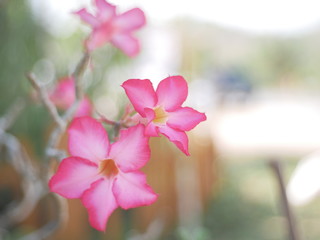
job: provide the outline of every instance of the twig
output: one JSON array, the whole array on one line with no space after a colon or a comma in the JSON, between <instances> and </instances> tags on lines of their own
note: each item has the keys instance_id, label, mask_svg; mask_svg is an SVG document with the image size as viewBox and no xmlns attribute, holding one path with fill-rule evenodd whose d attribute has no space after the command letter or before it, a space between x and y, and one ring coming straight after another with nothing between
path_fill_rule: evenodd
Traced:
<instances>
[{"instance_id":1,"label":"twig","mask_svg":"<svg viewBox=\"0 0 320 240\"><path fill-rule=\"evenodd\" d=\"M24 106L23 102L21 100L17 100L8 111L6 115L1 118L0 135L0 145L5 147L9 155L10 163L20 175L22 177L22 181L23 199L19 202L13 202L5 209L0 217L0 228L6 229L23 220L29 215L36 205L38 201L42 196L45 188L43 187L37 171L28 155L19 141L16 137L10 134L5 132L14 122L18 115L21 111Z\"/></svg>"},{"instance_id":2,"label":"twig","mask_svg":"<svg viewBox=\"0 0 320 240\"><path fill-rule=\"evenodd\" d=\"M48 100L49 105L53 105L54 108L52 116L59 116L58 120L64 123L62 124L58 124L52 131L50 135L46 146L45 153L47 160L44 165L44 169L42 170L48 170L49 161L48 160L53 158L56 159L61 159L66 155L64 151L57 149L57 146L63 134L68 123L72 118L78 107L81 100L83 96L83 91L81 85L81 78L84 72L89 61L90 57L88 53L84 53L82 58L76 68L73 74L75 81L75 93L76 98L75 101L70 108L66 111L62 117L53 113L57 112L55 107L48 97L45 91L39 87L35 89L41 94L41 90L43 93L43 98ZM55 194L51 196L53 196L57 204L60 208L57 215L56 220L50 222L38 230L20 239L22 240L41 240L46 238L54 233L66 219L68 215L66 200ZM46 171L45 178L47 178L49 173ZM49 113L51 108L47 107ZM45 101L43 100L44 104L46 105ZM33 82L37 81L30 81Z\"/></svg>"},{"instance_id":3,"label":"twig","mask_svg":"<svg viewBox=\"0 0 320 240\"><path fill-rule=\"evenodd\" d=\"M123 127L126 127L126 125L125 125L123 120L115 121L108 119L104 116L98 112L96 113L98 114L100 118L99 121L103 122L103 123L113 126L113 130L114 130L113 134L114 140L118 137L120 129Z\"/></svg>"},{"instance_id":4,"label":"twig","mask_svg":"<svg viewBox=\"0 0 320 240\"><path fill-rule=\"evenodd\" d=\"M42 240L46 239L50 236L67 220L68 216L68 207L66 199L63 198L56 194L52 195L48 195L53 197L56 204L55 208L57 215L55 220L53 220L46 224L38 230L35 231L19 239L20 240Z\"/></svg>"},{"instance_id":5,"label":"twig","mask_svg":"<svg viewBox=\"0 0 320 240\"><path fill-rule=\"evenodd\" d=\"M16 100L5 115L1 118L0 119L0 129L3 131L5 131L11 127L14 123L21 112L25 106L25 101L21 100L23 99L19 99L17 100Z\"/></svg>"},{"instance_id":6,"label":"twig","mask_svg":"<svg viewBox=\"0 0 320 240\"><path fill-rule=\"evenodd\" d=\"M97 111L96 111L100 118L99 120L104 123L110 125L115 126L113 125L119 124L118 122L111 120L107 118L99 112Z\"/></svg>"},{"instance_id":7,"label":"twig","mask_svg":"<svg viewBox=\"0 0 320 240\"><path fill-rule=\"evenodd\" d=\"M75 100L73 104L71 106L65 113L62 118L65 122L69 122L72 118L74 114L78 108L79 104L83 97L83 91L81 79L86 68L89 62L90 58L90 57L89 53L85 52L82 58L78 64L75 70L72 75L74 77L75 83Z\"/></svg>"},{"instance_id":8,"label":"twig","mask_svg":"<svg viewBox=\"0 0 320 240\"><path fill-rule=\"evenodd\" d=\"M32 212L36 205L38 201L45 193L45 188L42 183L38 175L36 170L33 166L29 157L23 148L18 140L13 135L3 132L0 135L0 145L4 145L8 151L9 157L11 160L10 162L22 178L22 183L23 197L21 201L17 203L10 204L4 212L0 217L0 224L1 228L7 228L13 226L13 225L22 221Z\"/></svg>"},{"instance_id":9,"label":"twig","mask_svg":"<svg viewBox=\"0 0 320 240\"><path fill-rule=\"evenodd\" d=\"M0 229L5 229L22 220L30 214L38 202L48 191L46 183L49 174L48 169L49 161L45 161L43 171L41 176L35 171L29 158L16 138L4 132L12 123L16 116L16 110L12 110L5 120L0 122L0 142L7 147L13 165L22 176L24 195L23 200L18 204L13 204L5 210L5 214L0 217ZM65 155L64 151L57 149L58 142L66 128L67 124L72 118L83 96L83 93L80 80L90 59L89 53L85 53L77 66L73 75L75 79L76 100L61 118L55 106L49 98L47 93L38 82L32 73L27 74L27 78L39 95L45 107L56 124L50 135L45 151L45 155L47 159L53 158L60 159ZM60 210L55 220L48 223L38 230L22 238L24 240L32 239L33 240L42 240L53 234L65 220L67 217L67 207L66 200L55 194L53 196Z\"/></svg>"},{"instance_id":10,"label":"twig","mask_svg":"<svg viewBox=\"0 0 320 240\"><path fill-rule=\"evenodd\" d=\"M80 83L81 77L82 77L85 70L89 62L90 58L90 54L87 52L85 52L81 60L77 66L73 74L72 75L75 79L75 91L76 99L82 99L83 97L83 90L81 86L81 81Z\"/></svg>"},{"instance_id":11,"label":"twig","mask_svg":"<svg viewBox=\"0 0 320 240\"><path fill-rule=\"evenodd\" d=\"M61 118L55 106L49 98L47 92L43 88L38 82L35 78L34 74L30 73L29 72L26 76L30 83L31 83L33 87L38 93L44 105L47 109L50 115L59 128L64 129L66 125L65 121Z\"/></svg>"},{"instance_id":12,"label":"twig","mask_svg":"<svg viewBox=\"0 0 320 240\"><path fill-rule=\"evenodd\" d=\"M81 78L85 70L90 59L90 55L89 54L85 52L83 56L72 75L74 77L75 81L75 95L76 97L74 102L71 106L64 114L62 118L66 126L71 119L78 108L78 107L83 96L83 90L81 84ZM58 142L59 142L62 135L65 130L65 128L57 128L53 129L49 138L46 149L46 153L49 158L53 157L57 157L56 153L58 152L56 149Z\"/></svg>"},{"instance_id":13,"label":"twig","mask_svg":"<svg viewBox=\"0 0 320 240\"><path fill-rule=\"evenodd\" d=\"M275 175L279 188L282 206L283 213L285 216L287 220L288 227L288 231L289 239L292 240L297 240L301 239L299 237L298 230L296 226L296 222L291 208L288 201L287 196L286 190L284 182L282 170L279 161L278 161L274 159L268 161L271 168Z\"/></svg>"}]
</instances>

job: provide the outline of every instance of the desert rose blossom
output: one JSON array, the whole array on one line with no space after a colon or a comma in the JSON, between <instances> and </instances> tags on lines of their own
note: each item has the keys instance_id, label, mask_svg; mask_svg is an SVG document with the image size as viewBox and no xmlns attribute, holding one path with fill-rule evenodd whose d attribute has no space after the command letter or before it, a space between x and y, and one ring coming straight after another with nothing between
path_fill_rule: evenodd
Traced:
<instances>
[{"instance_id":1,"label":"desert rose blossom","mask_svg":"<svg viewBox=\"0 0 320 240\"><path fill-rule=\"evenodd\" d=\"M195 110L189 107L183 107L181 106L186 99L188 94L188 88L186 80L181 76L172 76L162 80L155 91L150 80L130 79L124 82L122 86L135 109L145 120L140 122L146 122L146 127L145 134L148 136L159 136L159 134L163 134L183 152L187 155L189 155L188 148L188 138L185 132L191 130L202 121L206 120L206 115Z\"/></svg>"},{"instance_id":2,"label":"desert rose blossom","mask_svg":"<svg viewBox=\"0 0 320 240\"><path fill-rule=\"evenodd\" d=\"M150 149L148 143L149 138L144 135L144 126L141 124L120 131L119 141L110 144L107 133L100 122L90 117L81 117L73 120L68 130L68 147L71 157L63 159L59 166L57 171L49 181L49 187L51 191L69 199L80 198L82 202L87 209L89 214L89 222L94 228L101 231L105 230L107 221L112 212L119 207L127 209L152 204L157 198L157 196L146 182L146 176L139 169L145 165L150 157Z\"/></svg>"},{"instance_id":3,"label":"desert rose blossom","mask_svg":"<svg viewBox=\"0 0 320 240\"><path fill-rule=\"evenodd\" d=\"M140 49L139 41L134 37L133 32L138 29L145 25L146 21L145 16L142 10L138 8L134 8L121 14L116 14L116 6L113 5L104 0L95 0L96 10L95 15L90 14L86 9L82 9L76 12L84 22L88 23L92 28L92 33L86 41L86 48L91 51L109 42L129 56L132 57L138 54Z\"/></svg>"},{"instance_id":4,"label":"desert rose blossom","mask_svg":"<svg viewBox=\"0 0 320 240\"><path fill-rule=\"evenodd\" d=\"M59 109L66 110L71 107L75 100L76 99L75 94L75 85L74 78L72 77L64 77L59 80L57 85L49 95L50 100L56 105ZM88 116L90 116L92 112L92 106L90 101L88 97L84 95L84 98L80 101L77 111L76 109L75 117Z\"/></svg>"}]
</instances>

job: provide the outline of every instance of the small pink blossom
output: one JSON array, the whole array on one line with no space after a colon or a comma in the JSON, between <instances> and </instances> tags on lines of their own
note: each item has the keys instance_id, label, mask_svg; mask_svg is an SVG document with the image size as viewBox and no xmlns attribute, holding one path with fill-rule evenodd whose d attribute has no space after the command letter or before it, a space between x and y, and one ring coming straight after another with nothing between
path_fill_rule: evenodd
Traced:
<instances>
[{"instance_id":1,"label":"small pink blossom","mask_svg":"<svg viewBox=\"0 0 320 240\"><path fill-rule=\"evenodd\" d=\"M164 135L172 142L183 152L187 155L189 155L188 148L188 138L185 132L191 130L202 121L206 120L205 114L197 111L189 107L181 107L182 103L186 100L188 93L188 88L187 83L182 76L172 76L161 81L155 91L150 80L130 79L123 83L122 86L125 90L128 97L136 110L141 116L143 118L147 120L145 134L148 136L159 136L159 133Z\"/></svg>"},{"instance_id":2,"label":"small pink blossom","mask_svg":"<svg viewBox=\"0 0 320 240\"><path fill-rule=\"evenodd\" d=\"M68 146L71 156L62 160L56 173L49 181L49 186L51 191L57 193L66 198L80 198L82 202L87 209L89 214L89 223L96 229L102 231L105 229L107 221L112 212L119 206L126 209L152 204L157 198L157 196L146 182L146 176L139 169L145 165L150 158L150 149L148 143L149 138L144 135L144 126L140 124L130 128L120 131L119 141L110 144L108 136L101 123L90 117L83 117L74 119L68 130Z\"/></svg>"},{"instance_id":3,"label":"small pink blossom","mask_svg":"<svg viewBox=\"0 0 320 240\"><path fill-rule=\"evenodd\" d=\"M116 12L116 6L113 5L104 0L95 0L96 10L96 14L94 15L90 14L86 9L82 9L76 12L84 22L88 23L93 29L91 34L86 42L86 46L89 51L91 51L103 45L108 42L110 42L116 47L122 50L126 54L131 57L137 55L140 49L139 41L133 36L133 32L138 29L145 25L146 21L145 16L142 10L138 8L135 8L121 14L117 15Z\"/></svg>"},{"instance_id":4,"label":"small pink blossom","mask_svg":"<svg viewBox=\"0 0 320 240\"><path fill-rule=\"evenodd\" d=\"M74 103L75 99L75 87L74 78L72 77L66 77L61 79L60 79L57 85L53 91L51 92L49 96L51 101L59 108L63 110L67 110ZM81 101L75 114L75 117L88 116L90 116L92 111L92 106L89 99L85 96Z\"/></svg>"}]
</instances>

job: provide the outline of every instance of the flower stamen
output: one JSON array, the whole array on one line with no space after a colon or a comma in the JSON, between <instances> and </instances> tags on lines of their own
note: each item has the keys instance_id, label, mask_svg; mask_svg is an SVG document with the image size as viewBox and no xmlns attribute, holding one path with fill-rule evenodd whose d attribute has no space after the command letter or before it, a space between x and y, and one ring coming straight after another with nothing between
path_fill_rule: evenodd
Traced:
<instances>
[{"instance_id":1,"label":"flower stamen","mask_svg":"<svg viewBox=\"0 0 320 240\"><path fill-rule=\"evenodd\" d=\"M99 174L103 175L109 178L114 176L118 174L119 171L118 168L115 163L114 160L110 159L106 159L101 162L99 166Z\"/></svg>"},{"instance_id":2,"label":"flower stamen","mask_svg":"<svg viewBox=\"0 0 320 240\"><path fill-rule=\"evenodd\" d=\"M159 106L154 109L155 116L153 120L153 123L160 124L165 124L167 120L168 116L167 112L161 107Z\"/></svg>"}]
</instances>

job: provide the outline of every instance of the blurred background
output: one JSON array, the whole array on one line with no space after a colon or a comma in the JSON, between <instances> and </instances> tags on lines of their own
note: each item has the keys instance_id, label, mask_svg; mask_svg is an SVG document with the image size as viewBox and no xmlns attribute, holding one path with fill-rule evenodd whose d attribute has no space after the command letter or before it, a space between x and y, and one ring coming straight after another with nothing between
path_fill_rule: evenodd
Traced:
<instances>
[{"instance_id":1,"label":"blurred background","mask_svg":"<svg viewBox=\"0 0 320 240\"><path fill-rule=\"evenodd\" d=\"M99 233L89 226L86 212L79 200L68 200L69 217L59 231L47 239L113 239L224 240L288 239L288 230L277 179L269 163L270 159L276 159L281 166L288 197L296 222L297 239L319 240L320 236L320 200L317 196L320 189L320 94L320 47L320 27L319 2L315 0L272 0L177 1L113 0L114 4L119 5L119 13L134 7L140 7L146 14L148 24L137 35L141 42L141 52L137 58L131 59L109 45L93 52L91 66L84 75L84 86L96 109L110 119L118 119L127 101L121 83L130 78L151 79L155 85L168 75L183 75L189 83L189 96L185 104L207 114L208 119L189 133L191 157L187 158L165 139L159 138L151 140L152 160L143 170L147 173L149 183L160 196L158 201L151 206L125 211L117 210L110 219L105 233ZM35 165L43 161L46 142L53 123L44 107L34 99L34 94L25 77L26 73L32 71L44 87L51 89L58 79L72 73L82 54L84 40L91 30L71 13L83 7L93 8L90 0L43 1L39 0L0 0L0 116L4 115L18 99L26 103L18 118L7 131L18 138ZM0 145L0 214L9 205L22 199L23 179L12 165L8 150ZM43 198L28 217L9 228L0 227L2 239L18 239L38 229L51 219L55 209L47 198Z\"/></svg>"}]
</instances>

